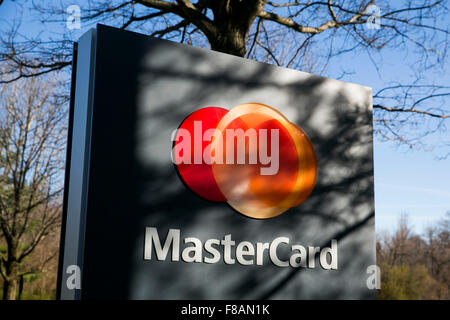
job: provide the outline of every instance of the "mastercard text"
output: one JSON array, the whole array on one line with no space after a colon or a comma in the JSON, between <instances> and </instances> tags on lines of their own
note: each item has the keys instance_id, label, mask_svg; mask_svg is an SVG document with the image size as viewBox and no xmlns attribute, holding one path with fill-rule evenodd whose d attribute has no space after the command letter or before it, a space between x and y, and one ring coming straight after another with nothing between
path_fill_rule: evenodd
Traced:
<instances>
[{"instance_id":1,"label":"mastercard text","mask_svg":"<svg viewBox=\"0 0 450 320\"><path fill-rule=\"evenodd\" d=\"M338 249L337 240L331 240L331 246L322 248L313 246L305 246L298 244L291 244L289 238L281 236L276 238L270 242L258 242L242 241L238 243L232 239L231 234L225 235L222 240L216 239L208 239L203 243L199 238L193 237L185 237L183 243L183 249L181 241L181 231L178 229L169 229L163 244L161 241L157 228L153 227L146 227L145 232L144 255L144 260L150 260L165 261L170 254L170 261L176 262L181 260L188 263L201 263L214 264L223 261L224 264L231 265L237 262L241 265L253 265L262 266L267 260L277 267L289 267L296 268L300 267L311 268L316 268L316 259L324 270L338 270ZM279 252L282 249L290 251L290 258L280 257Z\"/></svg>"}]
</instances>

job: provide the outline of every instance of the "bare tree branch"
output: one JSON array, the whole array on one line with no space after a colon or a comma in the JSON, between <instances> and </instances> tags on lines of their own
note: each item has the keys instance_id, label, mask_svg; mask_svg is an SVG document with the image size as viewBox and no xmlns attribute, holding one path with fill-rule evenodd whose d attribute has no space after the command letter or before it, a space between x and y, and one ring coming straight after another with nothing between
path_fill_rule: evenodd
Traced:
<instances>
[{"instance_id":1,"label":"bare tree branch","mask_svg":"<svg viewBox=\"0 0 450 320\"><path fill-rule=\"evenodd\" d=\"M264 0L228 0L224 1L204 0L115 0L109 1L97 0L81 8L83 23L105 23L163 38L204 47L208 45L215 50L268 62L324 75L332 59L343 54L363 49L379 73L381 69L374 57L387 48L403 51L411 50L418 62L409 65L418 75L444 62L449 45L449 28L438 21L447 13L446 1L440 0L429 1L413 0L402 3L396 3L385 0L363 0L350 2L341 0L308 1L290 0L273 2ZM0 60L10 67L0 73L0 83L12 83L19 79L61 71L71 64L71 48L73 39L69 36L46 42L36 37L30 40L19 34L18 27L14 27L0 35ZM439 98L447 98L445 92L423 92L417 87L411 87L408 97L403 97L402 91L390 92L391 97L374 96L374 109L378 120L377 124L391 126L384 132L388 135L394 130L407 129L402 120L406 117L411 124L424 119L412 116L441 120L448 119L449 109L437 104ZM43 23L48 24L52 21L63 23L67 17L64 5L42 3L34 4L33 10L41 15ZM373 13L367 11L375 4L381 9L379 30L371 30L367 25ZM376 128L375 132L380 133L383 128ZM402 136L406 132L395 131ZM410 96L414 92L414 99Z\"/></svg>"},{"instance_id":2,"label":"bare tree branch","mask_svg":"<svg viewBox=\"0 0 450 320\"><path fill-rule=\"evenodd\" d=\"M334 13L331 8L331 3L327 3L328 8L329 8L332 15L333 20L324 22L318 27L304 26L297 23L291 18L283 17L279 15L272 12L263 11L259 12L258 16L263 19L270 20L277 23L290 28L296 31L301 33L318 34L332 28L336 28L352 24L364 24L368 21L360 18L364 16L367 9L369 5L373 3L371 0L364 8L361 12L355 14L347 20L341 21L337 21L336 15Z\"/></svg>"},{"instance_id":3,"label":"bare tree branch","mask_svg":"<svg viewBox=\"0 0 450 320\"><path fill-rule=\"evenodd\" d=\"M58 182L61 172L64 167L65 129L66 112L63 103L56 98L58 82L50 77L45 79L34 78L23 78L13 83L0 85L0 225L6 245L6 253L0 252L4 276L4 298L14 299L19 270L25 258L32 254L39 244L57 228L60 222L60 209L61 201L57 196L61 193L62 187Z\"/></svg>"},{"instance_id":4,"label":"bare tree branch","mask_svg":"<svg viewBox=\"0 0 450 320\"><path fill-rule=\"evenodd\" d=\"M450 115L446 115L438 114L426 111L418 110L417 110L413 108L408 109L402 108L392 108L383 106L376 104L372 107L375 108L380 109L391 112L407 112L414 113L431 116L432 117L445 119L450 117Z\"/></svg>"}]
</instances>

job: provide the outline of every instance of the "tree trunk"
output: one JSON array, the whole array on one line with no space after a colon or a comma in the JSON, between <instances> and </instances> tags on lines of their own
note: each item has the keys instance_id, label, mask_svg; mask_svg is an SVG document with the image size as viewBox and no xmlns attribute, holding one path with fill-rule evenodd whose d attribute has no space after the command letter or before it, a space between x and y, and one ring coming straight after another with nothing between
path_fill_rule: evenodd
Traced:
<instances>
[{"instance_id":1,"label":"tree trunk","mask_svg":"<svg viewBox=\"0 0 450 320\"><path fill-rule=\"evenodd\" d=\"M223 28L226 30L220 30L218 34L212 39L209 39L211 45L211 49L217 51L226 53L242 57L246 54L246 48L245 41L246 33L245 33L238 29L232 30Z\"/></svg>"},{"instance_id":2,"label":"tree trunk","mask_svg":"<svg viewBox=\"0 0 450 320\"><path fill-rule=\"evenodd\" d=\"M18 296L18 300L22 300L23 287L24 283L24 276L22 275L21 274L19 283Z\"/></svg>"},{"instance_id":3,"label":"tree trunk","mask_svg":"<svg viewBox=\"0 0 450 320\"><path fill-rule=\"evenodd\" d=\"M214 24L216 28L208 37L212 49L218 51L243 57L246 53L246 37L252 24L256 18L259 11L264 7L266 0L248 0L244 1L240 0L233 0L221 1L213 0L207 3L214 15Z\"/></svg>"},{"instance_id":4,"label":"tree trunk","mask_svg":"<svg viewBox=\"0 0 450 320\"><path fill-rule=\"evenodd\" d=\"M3 293L3 300L16 300L17 286L17 279L12 279L12 278L8 280L5 280L4 282Z\"/></svg>"},{"instance_id":5,"label":"tree trunk","mask_svg":"<svg viewBox=\"0 0 450 320\"><path fill-rule=\"evenodd\" d=\"M17 296L18 276L18 265L15 261L6 266L6 278L4 279L3 296L3 300L16 300Z\"/></svg>"}]
</instances>

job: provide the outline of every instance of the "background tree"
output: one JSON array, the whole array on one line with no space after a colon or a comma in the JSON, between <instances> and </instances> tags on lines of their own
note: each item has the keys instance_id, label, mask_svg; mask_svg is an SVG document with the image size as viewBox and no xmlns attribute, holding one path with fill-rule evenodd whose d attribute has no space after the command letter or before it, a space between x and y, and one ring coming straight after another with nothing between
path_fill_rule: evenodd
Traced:
<instances>
[{"instance_id":1,"label":"background tree","mask_svg":"<svg viewBox=\"0 0 450 320\"><path fill-rule=\"evenodd\" d=\"M29 79L21 79L8 85L0 85L0 275L3 281L3 299L16 299L19 281L26 275L39 273L44 267L58 252L54 249L46 251L32 261L27 261L40 243L58 229L60 221L60 212L61 172L65 147L65 134L66 114L61 107L63 102L54 97L55 87L50 78L43 79L34 77Z\"/></svg>"},{"instance_id":2,"label":"background tree","mask_svg":"<svg viewBox=\"0 0 450 320\"><path fill-rule=\"evenodd\" d=\"M378 237L377 246L377 263L381 269L381 289L378 295L378 299L450 299L450 283L449 272L450 268L449 223L450 212L438 223L428 228L422 237L414 233L406 215L402 215L396 230L392 235L388 233Z\"/></svg>"},{"instance_id":3,"label":"background tree","mask_svg":"<svg viewBox=\"0 0 450 320\"><path fill-rule=\"evenodd\" d=\"M450 212L447 212L446 216L434 227L429 227L424 236L429 247L425 254L426 264L430 270L430 274L438 281L443 284L446 284L445 288L438 293L439 298L443 298L450 293L450 219Z\"/></svg>"}]
</instances>

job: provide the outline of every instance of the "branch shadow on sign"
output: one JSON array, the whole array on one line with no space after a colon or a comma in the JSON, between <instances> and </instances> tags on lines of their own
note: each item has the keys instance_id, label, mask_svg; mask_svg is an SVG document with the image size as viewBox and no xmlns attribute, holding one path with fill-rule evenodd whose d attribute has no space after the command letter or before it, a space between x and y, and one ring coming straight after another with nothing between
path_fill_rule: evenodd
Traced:
<instances>
[{"instance_id":1,"label":"branch shadow on sign","mask_svg":"<svg viewBox=\"0 0 450 320\"><path fill-rule=\"evenodd\" d=\"M294 239L310 241L309 245L328 245L331 239L343 240L359 230L373 223L373 193L371 137L371 115L367 107L369 96L363 101L352 101L351 90L365 90L355 86L348 88L346 84L315 76L291 75L292 71L285 72L294 79L289 82L283 81L283 72L270 66L249 61L246 68L238 58L208 53L201 50L176 51L173 44L152 43L144 61L145 68L140 79L143 114L141 120L149 124L143 138L139 137L143 144L153 146L165 139L169 143L170 129L176 128L186 115L198 108L212 105L229 108L240 103L254 101L265 103L293 116L289 119L299 125L308 133L316 149L319 161L319 178L315 189L307 201L290 212L269 221L257 221L234 214L226 205L213 203L200 199L185 188L181 187L172 169L162 176L163 170L153 170L159 165L165 168L164 160L153 157L145 158L152 165L145 165L144 181L151 181L152 199L148 212L162 212L147 221L159 226L163 237L168 229L178 225L185 236L204 236L202 240L231 233L237 241L256 239L270 241L270 235L279 236L287 233ZM195 288L197 298L231 297L238 298L274 298L298 273L301 269L284 270L276 267L266 267L266 273L254 267L217 265L214 272L210 266L190 265L180 262L183 266L162 263L157 273L166 271L174 275L180 273L180 268L186 269L186 275L172 281L177 292L185 292L191 297L191 288ZM368 248L355 244L354 257L342 257L341 262L351 258L354 263L348 266L362 267L358 261L358 254L363 261L374 252L364 252ZM242 273L230 286L220 285L216 279L227 277L233 279L236 273ZM217 284L209 288L204 283L206 279ZM274 273L279 276L277 282L271 283ZM312 229L300 237L296 232ZM183 281L182 278L193 279L194 283ZM172 297L174 293L169 291L165 297ZM319 292L313 293L319 297L324 294ZM328 96L323 93L329 87ZM173 193L169 192L170 188L177 190ZM360 283L363 292L365 283ZM353 274L348 269L345 274Z\"/></svg>"},{"instance_id":2,"label":"branch shadow on sign","mask_svg":"<svg viewBox=\"0 0 450 320\"><path fill-rule=\"evenodd\" d=\"M375 263L371 111L367 109L371 93L367 88L255 62L206 50L185 47L168 41L159 41L137 35L133 43L127 35L122 39L115 34L113 39L123 44L123 48L118 48L108 63L116 63L114 72L123 76L113 87L96 89L98 96L109 94L105 108L110 110L108 133L101 136L96 147L103 159L118 158L93 167L102 183L96 185L106 188L94 196L99 217L111 215L116 219L103 234L110 242L110 248L95 244L87 250L86 261L90 269L87 274L92 279L106 272L114 281L98 279L98 290L93 288L84 296L90 298L174 299L350 299L375 297L365 286L367 266ZM229 108L245 102L260 102L278 109L307 133L313 143L318 159L318 179L315 189L304 203L275 218L264 220L250 219L237 213L224 203L215 203L202 199L184 186L170 160L171 134L188 114L201 107L214 106ZM171 261L170 253L165 261L143 259L145 227L157 227L162 242L170 229L181 229L181 248L185 237L195 237L204 242L208 239L221 239L230 233L234 241L267 242L284 235L294 244L328 247L332 239L338 240L339 250L338 270L323 270L317 265L315 269L280 267L272 265L266 253L263 266L218 263L212 264ZM105 271L104 260L118 253L115 271ZM287 245L278 249L279 258L289 260L290 251ZM92 231L101 227L101 219L88 221Z\"/></svg>"}]
</instances>

